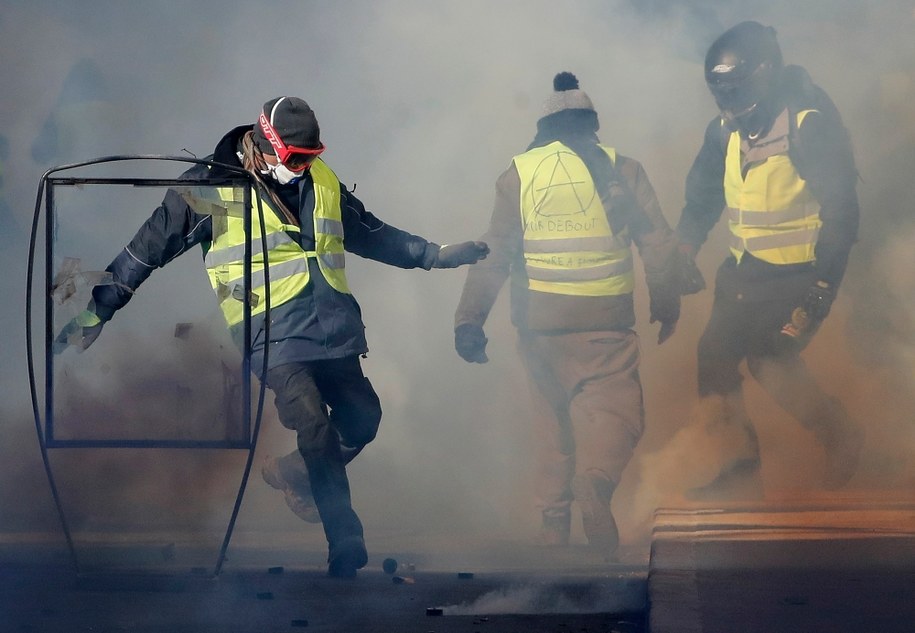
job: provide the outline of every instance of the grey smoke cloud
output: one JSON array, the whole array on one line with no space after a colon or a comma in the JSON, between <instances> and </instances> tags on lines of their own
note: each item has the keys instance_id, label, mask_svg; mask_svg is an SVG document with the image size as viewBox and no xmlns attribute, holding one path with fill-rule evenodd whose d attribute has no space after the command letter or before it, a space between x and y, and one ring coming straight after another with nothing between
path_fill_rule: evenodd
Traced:
<instances>
[{"instance_id":1,"label":"grey smoke cloud","mask_svg":"<svg viewBox=\"0 0 915 633\"><path fill-rule=\"evenodd\" d=\"M38 179L49 166L111 153L208 154L225 129L250 121L266 98L287 92L307 99L319 116L329 164L379 218L440 243L476 238L487 226L496 176L532 138L540 107L558 70L575 72L600 113L602 141L643 162L671 225L679 218L684 178L715 107L703 84L700 62L706 47L721 29L748 18L776 26L787 61L804 65L837 102L855 141L861 175L862 231L835 313L807 358L870 430L861 485L895 487L915 482L910 396L915 326L912 322L909 182L915 169L915 49L911 36L915 9L909 0L864 4L850 0L750 2L514 1L421 2L416 0L359 0L352 2L200 2L180 8L166 0L126 3L13 0L0 13L3 90L0 110L10 151L2 164L3 196L11 210L2 219L2 349L2 415L16 441L1 447L0 498L17 500L0 520L54 531L53 515L29 510L18 491L27 485L38 492L42 479L25 378L23 308L28 231ZM407 519L412 529L463 529L524 535L536 526L527 483L533 449L526 424L525 393L503 295L488 323L491 363L469 367L453 353L451 322L465 274L461 271L403 271L350 257L350 282L364 310L370 349L364 368L381 396L385 414L379 437L351 467L355 501L371 529L395 528ZM709 308L711 292L687 299L679 332L663 349L654 346L643 286L638 287L648 428L639 453L650 454L676 433L693 407L695 344ZM166 270L156 274L117 321L171 330L184 315L164 309L178 298L203 320L215 307L199 277L186 287ZM806 463L816 447L751 388L749 407L761 419L763 450L774 456L763 474L776 485L787 484L785 471ZM98 211L102 221L82 227L97 241L101 261L112 258L153 207L146 203ZM627 539L641 539L638 458L614 501ZM61 101L69 72L89 59L106 89ZM248 497L252 506L280 515L287 509L254 477ZM725 253L718 229L698 259L708 279ZM293 439L268 418L262 448L274 452L292 449ZM40 146L36 163L34 147L50 119L58 128L57 147ZM265 522L245 514L243 526L261 529ZM138 338L136 352L156 342ZM101 462L125 459L104 453Z\"/></svg>"},{"instance_id":2,"label":"grey smoke cloud","mask_svg":"<svg viewBox=\"0 0 915 633\"><path fill-rule=\"evenodd\" d=\"M645 599L643 590L636 585L622 584L617 591L606 590L600 591L591 586L584 588L569 583L565 587L547 582L539 585L521 585L504 587L489 592L470 602L442 607L444 616L507 614L589 613L615 613L638 612Z\"/></svg>"}]
</instances>

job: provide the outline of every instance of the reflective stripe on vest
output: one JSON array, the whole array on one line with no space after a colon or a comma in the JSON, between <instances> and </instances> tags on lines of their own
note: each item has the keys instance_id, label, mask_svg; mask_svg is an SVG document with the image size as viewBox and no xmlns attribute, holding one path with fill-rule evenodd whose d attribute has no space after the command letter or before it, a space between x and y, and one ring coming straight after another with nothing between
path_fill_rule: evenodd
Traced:
<instances>
[{"instance_id":1,"label":"reflective stripe on vest","mask_svg":"<svg viewBox=\"0 0 915 633\"><path fill-rule=\"evenodd\" d=\"M815 258L815 247L821 225L819 205L800 176L788 155L790 123L787 108L778 117L766 137L755 142L752 148L735 132L730 134L725 161L724 192L731 234L730 245L731 251L738 260L748 251L758 258L773 264L790 264L812 262ZM798 112L796 122L799 127L809 110ZM745 177L742 176L744 165L749 164Z\"/></svg>"},{"instance_id":2,"label":"reflective stripe on vest","mask_svg":"<svg viewBox=\"0 0 915 633\"><path fill-rule=\"evenodd\" d=\"M559 142L536 148L513 158L521 180L520 209L523 231L523 247L528 289L557 294L583 296L606 296L632 293L634 285L633 263L628 229L615 236L610 227L606 211L585 164L572 150ZM602 147L614 165L616 160L614 148Z\"/></svg>"},{"instance_id":3,"label":"reflective stripe on vest","mask_svg":"<svg viewBox=\"0 0 915 633\"><path fill-rule=\"evenodd\" d=\"M310 169L314 185L315 201L314 213L315 251L305 251L294 237L301 232L298 226L283 223L268 196L261 195L262 203L270 210L263 215L265 234L263 240L255 209L251 224L251 291L246 293L244 287L244 264L245 242L243 215L236 212L230 202L237 202L237 193L230 187L209 188L215 196L202 188L195 190L185 189L178 192L196 212L204 213L227 209L214 218L214 231L212 244L204 259L211 285L216 293L226 321L231 327L244 319L244 301L247 296L252 316L266 311L266 278L263 251L266 242L269 271L271 305L275 307L292 299L306 288L310 279L307 258L315 258L328 284L339 292L350 293L345 275L345 261L343 247L343 229L338 178L320 159L315 159Z\"/></svg>"}]
</instances>

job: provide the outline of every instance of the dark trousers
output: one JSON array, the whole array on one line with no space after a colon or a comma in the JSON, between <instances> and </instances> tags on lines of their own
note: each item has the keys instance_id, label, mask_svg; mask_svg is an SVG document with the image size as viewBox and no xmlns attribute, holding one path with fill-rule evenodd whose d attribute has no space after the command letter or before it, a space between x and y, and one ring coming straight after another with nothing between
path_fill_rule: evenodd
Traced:
<instances>
[{"instance_id":1,"label":"dark trousers","mask_svg":"<svg viewBox=\"0 0 915 633\"><path fill-rule=\"evenodd\" d=\"M362 537L364 528L352 507L350 489L345 467L375 436L381 419L381 409L378 397L369 381L363 374L358 356L347 358L285 364L267 371L266 383L273 392L280 420L285 427L296 431L298 449L307 470L313 496L332 553L336 544L350 537Z\"/></svg>"},{"instance_id":2,"label":"dark trousers","mask_svg":"<svg viewBox=\"0 0 915 633\"><path fill-rule=\"evenodd\" d=\"M780 406L820 438L847 417L838 401L824 393L799 355L815 333L815 328L799 339L792 339L780 333L783 325L791 320L792 311L802 303L806 291L816 278L813 270L776 276L749 278L739 270L731 257L720 267L716 278L715 297L710 319L700 339L698 349L698 384L700 396L733 394L741 389L740 363L745 360L750 373Z\"/></svg>"}]
</instances>

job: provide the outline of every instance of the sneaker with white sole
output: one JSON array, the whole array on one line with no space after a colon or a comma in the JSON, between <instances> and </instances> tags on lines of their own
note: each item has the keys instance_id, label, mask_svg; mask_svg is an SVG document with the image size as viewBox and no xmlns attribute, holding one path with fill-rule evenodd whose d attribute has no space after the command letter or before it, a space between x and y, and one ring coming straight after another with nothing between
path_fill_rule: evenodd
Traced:
<instances>
[{"instance_id":1,"label":"sneaker with white sole","mask_svg":"<svg viewBox=\"0 0 915 633\"><path fill-rule=\"evenodd\" d=\"M284 493L285 502L292 512L301 519L310 523L320 523L321 521L315 502L310 490L304 490L302 485L293 486L283 477L278 458L268 456L265 460L261 472L264 481L271 487Z\"/></svg>"}]
</instances>

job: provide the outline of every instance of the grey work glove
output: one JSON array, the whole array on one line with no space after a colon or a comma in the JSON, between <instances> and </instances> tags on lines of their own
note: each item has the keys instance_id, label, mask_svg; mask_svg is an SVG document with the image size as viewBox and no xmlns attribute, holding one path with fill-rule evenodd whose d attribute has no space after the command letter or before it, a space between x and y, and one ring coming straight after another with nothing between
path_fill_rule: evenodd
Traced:
<instances>
[{"instance_id":1,"label":"grey work glove","mask_svg":"<svg viewBox=\"0 0 915 633\"><path fill-rule=\"evenodd\" d=\"M433 268L455 268L467 264L473 264L487 256L489 252L489 247L485 242L477 241L468 241L462 243L442 246L437 254L433 263Z\"/></svg>"},{"instance_id":2,"label":"grey work glove","mask_svg":"<svg viewBox=\"0 0 915 633\"><path fill-rule=\"evenodd\" d=\"M686 244L679 244L677 251L677 260L676 262L680 288L679 291L681 295L696 294L706 288L706 283L702 274L695 262L696 249L692 245Z\"/></svg>"},{"instance_id":3,"label":"grey work glove","mask_svg":"<svg viewBox=\"0 0 915 633\"><path fill-rule=\"evenodd\" d=\"M472 363L485 363L489 360L485 352L485 350L488 340L484 334L482 327L471 324L463 324L455 327L455 348L458 354L466 361Z\"/></svg>"},{"instance_id":4,"label":"grey work glove","mask_svg":"<svg viewBox=\"0 0 915 633\"><path fill-rule=\"evenodd\" d=\"M650 292L650 323L660 322L661 326L658 336L658 345L662 344L674 334L680 314L681 303L679 294L674 292L656 292Z\"/></svg>"},{"instance_id":5,"label":"grey work glove","mask_svg":"<svg viewBox=\"0 0 915 633\"><path fill-rule=\"evenodd\" d=\"M52 345L52 353L61 354L67 347L72 345L80 351L87 349L98 337L105 323L93 311L86 309L68 322L57 336Z\"/></svg>"}]
</instances>

